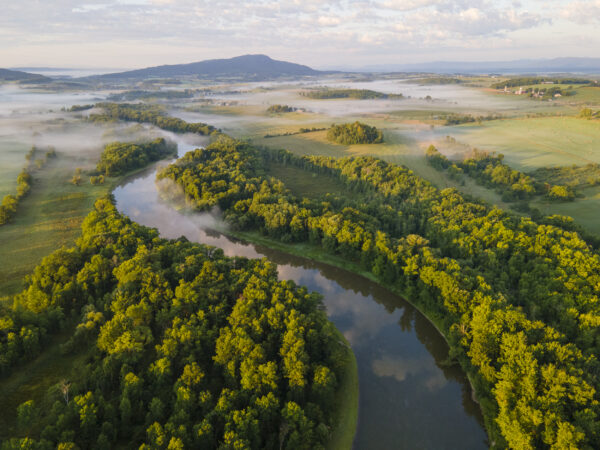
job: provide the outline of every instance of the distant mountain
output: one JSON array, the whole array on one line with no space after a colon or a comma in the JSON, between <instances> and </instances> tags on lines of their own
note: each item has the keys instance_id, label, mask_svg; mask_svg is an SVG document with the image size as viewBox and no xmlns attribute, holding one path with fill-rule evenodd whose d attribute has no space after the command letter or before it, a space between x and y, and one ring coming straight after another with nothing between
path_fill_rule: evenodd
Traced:
<instances>
[{"instance_id":1,"label":"distant mountain","mask_svg":"<svg viewBox=\"0 0 600 450\"><path fill-rule=\"evenodd\" d=\"M23 83L43 83L51 81L49 78L42 75L25 72L21 71L5 69L0 69L0 81L17 81Z\"/></svg>"},{"instance_id":2,"label":"distant mountain","mask_svg":"<svg viewBox=\"0 0 600 450\"><path fill-rule=\"evenodd\" d=\"M531 73L600 73L600 58L588 58L565 57L561 58L533 60L529 59L510 61L455 62L446 61L411 64L374 65L362 68L362 71L385 72L419 72L442 73L470 73L474 74L489 73L512 73L516 74Z\"/></svg>"},{"instance_id":3,"label":"distant mountain","mask_svg":"<svg viewBox=\"0 0 600 450\"><path fill-rule=\"evenodd\" d=\"M268 79L286 76L297 76L316 75L324 73L303 65L275 60L265 55L245 55L227 59L215 59L186 64L154 66L148 68L88 77L92 79L105 81L127 79L164 78L191 76L203 78L236 77L242 77L250 79Z\"/></svg>"}]
</instances>

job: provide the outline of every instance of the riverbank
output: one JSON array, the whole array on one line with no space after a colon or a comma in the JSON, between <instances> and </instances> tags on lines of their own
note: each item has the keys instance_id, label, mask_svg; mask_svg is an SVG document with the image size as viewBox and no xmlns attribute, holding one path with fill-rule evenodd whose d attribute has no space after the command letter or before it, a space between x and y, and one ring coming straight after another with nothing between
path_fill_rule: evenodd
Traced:
<instances>
[{"instance_id":1,"label":"riverbank","mask_svg":"<svg viewBox=\"0 0 600 450\"><path fill-rule=\"evenodd\" d=\"M335 410L336 408L335 420L336 426L332 429L330 441L327 447L328 450L352 449L354 439L357 427L359 403L359 391L358 368L355 356L347 341L341 333L336 327L341 342L345 343L347 350L347 361L343 372L345 376L337 382L339 383L335 398Z\"/></svg>"},{"instance_id":2,"label":"riverbank","mask_svg":"<svg viewBox=\"0 0 600 450\"><path fill-rule=\"evenodd\" d=\"M265 236L255 231L234 231L222 229L217 231L228 236L257 245L261 245L268 248L333 266L353 273L379 285L408 302L426 318L444 340L450 349L451 347L449 337L441 328L441 320L417 304L407 299L406 293L394 287L382 285L374 274L363 269L359 264L325 252L320 247L307 243L288 244ZM466 367L459 361L455 361L461 368L470 386L472 400L479 405L487 434L489 439L494 418L488 413L479 400L482 394L476 387L474 368ZM491 447L493 449L493 440Z\"/></svg>"}]
</instances>

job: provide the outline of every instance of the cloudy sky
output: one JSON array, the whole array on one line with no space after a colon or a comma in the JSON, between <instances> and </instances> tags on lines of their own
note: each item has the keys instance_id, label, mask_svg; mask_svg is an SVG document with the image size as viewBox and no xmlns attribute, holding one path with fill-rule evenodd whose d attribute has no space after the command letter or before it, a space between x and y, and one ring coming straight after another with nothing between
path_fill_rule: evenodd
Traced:
<instances>
[{"instance_id":1,"label":"cloudy sky","mask_svg":"<svg viewBox=\"0 0 600 450\"><path fill-rule=\"evenodd\" d=\"M32 66L134 68L152 65L190 62L204 59L252 53L265 53L272 57L311 65L317 68L349 68L377 64L390 64L450 60L502 60L567 56L600 57L600 0L469 0L345 0L329 1L305 0L61 0L3 0L0 15L0 67Z\"/></svg>"}]
</instances>

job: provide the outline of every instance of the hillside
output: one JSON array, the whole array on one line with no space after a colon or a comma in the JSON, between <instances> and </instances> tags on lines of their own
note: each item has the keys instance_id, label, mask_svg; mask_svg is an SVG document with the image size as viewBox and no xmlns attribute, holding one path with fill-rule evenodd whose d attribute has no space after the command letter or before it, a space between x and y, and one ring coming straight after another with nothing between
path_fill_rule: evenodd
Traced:
<instances>
[{"instance_id":1,"label":"hillside","mask_svg":"<svg viewBox=\"0 0 600 450\"><path fill-rule=\"evenodd\" d=\"M47 82L52 80L42 75L19 71L0 68L0 81L8 81L31 82Z\"/></svg>"},{"instance_id":2,"label":"hillside","mask_svg":"<svg viewBox=\"0 0 600 450\"><path fill-rule=\"evenodd\" d=\"M186 64L156 66L142 69L96 76L90 78L104 81L126 79L135 79L171 77L197 77L202 78L229 77L241 77L259 79L277 78L284 76L300 76L315 75L323 73L307 66L283 61L274 60L265 55L244 55L228 59L215 59Z\"/></svg>"}]
</instances>

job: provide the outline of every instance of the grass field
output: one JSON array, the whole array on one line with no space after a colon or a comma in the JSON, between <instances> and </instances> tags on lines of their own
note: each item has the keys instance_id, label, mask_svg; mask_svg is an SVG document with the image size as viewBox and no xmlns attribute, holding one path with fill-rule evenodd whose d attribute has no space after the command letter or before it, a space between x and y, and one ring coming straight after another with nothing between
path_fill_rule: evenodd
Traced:
<instances>
[{"instance_id":1,"label":"grass field","mask_svg":"<svg viewBox=\"0 0 600 450\"><path fill-rule=\"evenodd\" d=\"M2 150L0 153L0 201L5 195L10 194L15 195L17 183L16 178L21 171L27 164L25 156L30 147L24 144L16 142L7 142L5 141L0 143Z\"/></svg>"},{"instance_id":2,"label":"grass field","mask_svg":"<svg viewBox=\"0 0 600 450\"><path fill-rule=\"evenodd\" d=\"M299 197L316 197L329 193L338 195L342 195L346 190L343 184L332 178L324 175L314 174L297 167L270 162L267 168L268 172L282 181L293 194Z\"/></svg>"},{"instance_id":3,"label":"grass field","mask_svg":"<svg viewBox=\"0 0 600 450\"><path fill-rule=\"evenodd\" d=\"M593 234L600 235L600 186L596 186L580 190L584 194L584 198L578 198L572 202L548 202L541 199L530 204L538 209L547 215L558 214L572 217L575 221L585 229Z\"/></svg>"},{"instance_id":4,"label":"grass field","mask_svg":"<svg viewBox=\"0 0 600 450\"><path fill-rule=\"evenodd\" d=\"M340 340L348 346L346 366L343 378L339 381L339 385L335 400L337 413L336 424L332 431L330 440L326 448L330 450L346 449L350 450L352 447L357 425L359 400L359 384L357 363L354 354L350 349L348 342L341 333L337 330Z\"/></svg>"},{"instance_id":5,"label":"grass field","mask_svg":"<svg viewBox=\"0 0 600 450\"><path fill-rule=\"evenodd\" d=\"M1 380L0 385L0 397L2 401L2 407L0 411L0 439L20 434L16 422L15 411L20 404L29 400L33 400L37 406L42 406L41 403L48 389L65 379L73 382L73 367L78 363L84 360L86 352L64 354L60 351L60 347L72 333L66 331L60 335L55 337L48 347L35 359L17 368L13 374ZM53 405L43 405L49 408Z\"/></svg>"},{"instance_id":6,"label":"grass field","mask_svg":"<svg viewBox=\"0 0 600 450\"><path fill-rule=\"evenodd\" d=\"M478 148L504 154L508 164L518 169L526 171L541 167L579 164L586 164L592 162L600 163L600 121L587 120L570 117L549 117L545 118L532 118L499 120L484 122L480 125L470 125L454 127L448 132L459 141Z\"/></svg>"},{"instance_id":7,"label":"grass field","mask_svg":"<svg viewBox=\"0 0 600 450\"><path fill-rule=\"evenodd\" d=\"M22 287L22 279L40 262L42 258L63 245L71 246L80 233L81 223L93 205L96 198L110 191L112 185L108 183L102 186L91 186L88 177L83 176L82 186L75 186L69 182L74 172L66 156L59 154L58 158L49 161L46 166L34 172L31 191L19 204L14 218L7 224L0 227L0 261L11 261L0 265L0 297L17 293Z\"/></svg>"}]
</instances>

